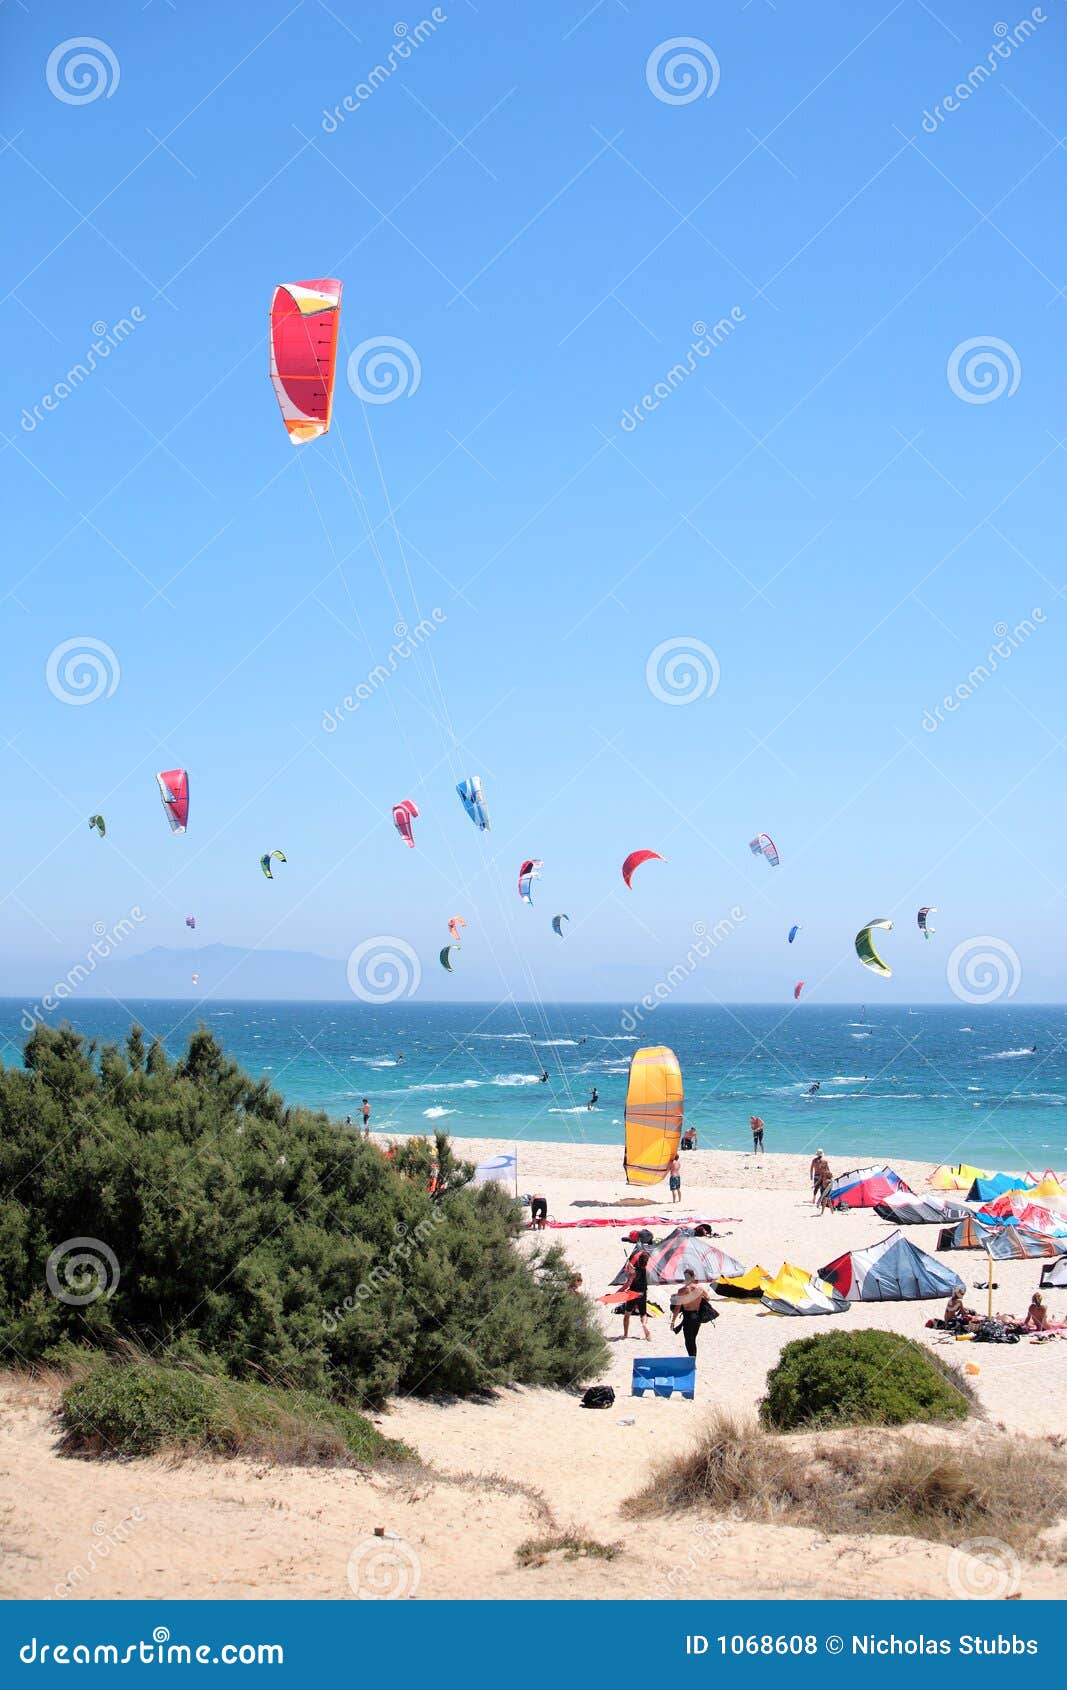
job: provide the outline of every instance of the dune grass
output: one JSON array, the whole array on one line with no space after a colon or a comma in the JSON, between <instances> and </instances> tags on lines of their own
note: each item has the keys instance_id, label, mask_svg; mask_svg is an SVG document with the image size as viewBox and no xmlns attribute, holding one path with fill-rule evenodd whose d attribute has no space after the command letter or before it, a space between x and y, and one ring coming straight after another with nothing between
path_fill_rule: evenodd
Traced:
<instances>
[{"instance_id":1,"label":"dune grass","mask_svg":"<svg viewBox=\"0 0 1067 1690\"><path fill-rule=\"evenodd\" d=\"M141 1457L160 1453L249 1457L274 1464L368 1466L414 1459L404 1444L385 1438L362 1414L309 1392L239 1381L185 1367L142 1360L121 1365L101 1362L84 1372L64 1389L59 1412L64 1452L89 1457Z\"/></svg>"},{"instance_id":2,"label":"dune grass","mask_svg":"<svg viewBox=\"0 0 1067 1690\"><path fill-rule=\"evenodd\" d=\"M582 1536L577 1530L567 1530L524 1541L515 1549L515 1557L519 1567L536 1567L544 1565L552 1555L559 1555L563 1560L598 1559L610 1561L616 1559L621 1552L621 1545L617 1543L602 1543L597 1540Z\"/></svg>"},{"instance_id":3,"label":"dune grass","mask_svg":"<svg viewBox=\"0 0 1067 1690\"><path fill-rule=\"evenodd\" d=\"M988 1535L1018 1550L1034 1553L1036 1536L1067 1514L1067 1460L1054 1440L990 1436L963 1446L935 1436L858 1429L850 1433L787 1438L720 1411L714 1413L688 1456L660 1464L643 1490L626 1505L627 1516L637 1519L694 1509L749 1521L804 1526L829 1533L893 1534L947 1543Z\"/></svg>"}]
</instances>

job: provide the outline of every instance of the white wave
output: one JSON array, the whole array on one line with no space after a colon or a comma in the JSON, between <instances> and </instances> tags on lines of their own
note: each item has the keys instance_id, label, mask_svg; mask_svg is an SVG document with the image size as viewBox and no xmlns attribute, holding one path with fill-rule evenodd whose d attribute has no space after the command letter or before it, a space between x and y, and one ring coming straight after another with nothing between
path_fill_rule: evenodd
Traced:
<instances>
[{"instance_id":1,"label":"white wave","mask_svg":"<svg viewBox=\"0 0 1067 1690\"><path fill-rule=\"evenodd\" d=\"M381 1057L370 1058L357 1055L350 1056L349 1060L373 1068L382 1069L398 1066L396 1059Z\"/></svg>"},{"instance_id":2,"label":"white wave","mask_svg":"<svg viewBox=\"0 0 1067 1690\"><path fill-rule=\"evenodd\" d=\"M422 1113L424 1118L429 1119L438 1119L458 1112L455 1110L446 1108L442 1106L435 1106L425 1109Z\"/></svg>"},{"instance_id":3,"label":"white wave","mask_svg":"<svg viewBox=\"0 0 1067 1690\"><path fill-rule=\"evenodd\" d=\"M552 1047L577 1046L577 1041L573 1039L567 1038L565 1039L537 1039L531 1040L532 1044L537 1046Z\"/></svg>"},{"instance_id":4,"label":"white wave","mask_svg":"<svg viewBox=\"0 0 1067 1690\"><path fill-rule=\"evenodd\" d=\"M960 1032L973 1034L974 1030L971 1026L963 1026L958 1029Z\"/></svg>"},{"instance_id":5,"label":"white wave","mask_svg":"<svg viewBox=\"0 0 1067 1690\"><path fill-rule=\"evenodd\" d=\"M505 1033L495 1032L484 1033L480 1032L475 1032L466 1036L477 1038L511 1040L527 1040L530 1035L520 1032L509 1032Z\"/></svg>"},{"instance_id":6,"label":"white wave","mask_svg":"<svg viewBox=\"0 0 1067 1690\"><path fill-rule=\"evenodd\" d=\"M868 1028L873 1026L873 1024L862 1022L850 1022L845 1024L850 1027L859 1028Z\"/></svg>"},{"instance_id":7,"label":"white wave","mask_svg":"<svg viewBox=\"0 0 1067 1690\"><path fill-rule=\"evenodd\" d=\"M1011 1049L985 1055L981 1060L1000 1060L1021 1058L1035 1054L1030 1047L1023 1047L1016 1049Z\"/></svg>"},{"instance_id":8,"label":"white wave","mask_svg":"<svg viewBox=\"0 0 1067 1690\"><path fill-rule=\"evenodd\" d=\"M981 1090L983 1088L976 1086L969 1086L965 1087L967 1091L972 1092L976 1092Z\"/></svg>"},{"instance_id":9,"label":"white wave","mask_svg":"<svg viewBox=\"0 0 1067 1690\"><path fill-rule=\"evenodd\" d=\"M867 1080L868 1076L834 1076L828 1081L822 1083L826 1084L838 1084L859 1083Z\"/></svg>"},{"instance_id":10,"label":"white wave","mask_svg":"<svg viewBox=\"0 0 1067 1690\"><path fill-rule=\"evenodd\" d=\"M862 1039L871 1037L871 1032L854 1032L849 1035L854 1039Z\"/></svg>"},{"instance_id":11,"label":"white wave","mask_svg":"<svg viewBox=\"0 0 1067 1690\"><path fill-rule=\"evenodd\" d=\"M602 1042L619 1042L638 1043L636 1037L632 1035L605 1035L593 1034L586 1036L592 1040L596 1040Z\"/></svg>"},{"instance_id":12,"label":"white wave","mask_svg":"<svg viewBox=\"0 0 1067 1690\"><path fill-rule=\"evenodd\" d=\"M482 1086L482 1081L470 1078L456 1081L422 1083L413 1085L407 1088L410 1092L423 1092L427 1091L436 1092L463 1089L476 1089Z\"/></svg>"},{"instance_id":13,"label":"white wave","mask_svg":"<svg viewBox=\"0 0 1067 1690\"><path fill-rule=\"evenodd\" d=\"M536 1074L525 1074L518 1073L494 1076L491 1083L496 1086L509 1087L540 1083L540 1076Z\"/></svg>"},{"instance_id":14,"label":"white wave","mask_svg":"<svg viewBox=\"0 0 1067 1690\"><path fill-rule=\"evenodd\" d=\"M563 1108L550 1108L546 1113L561 1115L585 1115L588 1111L584 1105L575 1107Z\"/></svg>"}]
</instances>

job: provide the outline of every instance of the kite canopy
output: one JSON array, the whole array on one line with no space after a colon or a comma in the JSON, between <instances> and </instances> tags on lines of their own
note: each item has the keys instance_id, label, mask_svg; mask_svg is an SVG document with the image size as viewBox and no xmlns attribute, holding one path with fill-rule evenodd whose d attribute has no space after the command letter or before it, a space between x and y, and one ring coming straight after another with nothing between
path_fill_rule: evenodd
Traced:
<instances>
[{"instance_id":1,"label":"kite canopy","mask_svg":"<svg viewBox=\"0 0 1067 1690\"><path fill-rule=\"evenodd\" d=\"M1041 1181L1025 1189L1024 1194L1027 1198L1037 1201L1067 1197L1067 1191L1053 1172L1048 1171Z\"/></svg>"},{"instance_id":2,"label":"kite canopy","mask_svg":"<svg viewBox=\"0 0 1067 1690\"><path fill-rule=\"evenodd\" d=\"M528 859L521 864L518 877L518 890L520 898L524 903L532 904L532 887L533 881L540 878L540 871L543 865L542 859Z\"/></svg>"},{"instance_id":3,"label":"kite canopy","mask_svg":"<svg viewBox=\"0 0 1067 1690\"><path fill-rule=\"evenodd\" d=\"M969 1216L939 1232L937 1249L942 1250L983 1250L996 1260L1059 1256L1063 1251L1063 1241L1014 1225L986 1225L974 1216Z\"/></svg>"},{"instance_id":4,"label":"kite canopy","mask_svg":"<svg viewBox=\"0 0 1067 1690\"><path fill-rule=\"evenodd\" d=\"M392 813L395 827L402 838L409 848L414 848L414 841L412 824L413 820L418 818L419 812L417 807L411 799L404 799L393 806Z\"/></svg>"},{"instance_id":5,"label":"kite canopy","mask_svg":"<svg viewBox=\"0 0 1067 1690\"><path fill-rule=\"evenodd\" d=\"M562 924L565 921L570 922L570 916L564 913L560 913L552 918L552 925L553 929L558 936L563 937Z\"/></svg>"},{"instance_id":6,"label":"kite canopy","mask_svg":"<svg viewBox=\"0 0 1067 1690\"><path fill-rule=\"evenodd\" d=\"M1016 1177L1001 1171L976 1177L967 1192L967 1200L971 1202L991 1203L1005 1193L1019 1190L1021 1181Z\"/></svg>"},{"instance_id":7,"label":"kite canopy","mask_svg":"<svg viewBox=\"0 0 1067 1690\"><path fill-rule=\"evenodd\" d=\"M984 1170L964 1164L950 1166L941 1164L929 1176L928 1183L937 1190L952 1190L969 1191L975 1180L990 1177Z\"/></svg>"},{"instance_id":8,"label":"kite canopy","mask_svg":"<svg viewBox=\"0 0 1067 1690\"><path fill-rule=\"evenodd\" d=\"M263 874L269 879L273 879L271 864L272 859L283 863L287 861L284 853L279 850L265 852L260 859L260 864Z\"/></svg>"},{"instance_id":9,"label":"kite canopy","mask_svg":"<svg viewBox=\"0 0 1067 1690\"><path fill-rule=\"evenodd\" d=\"M187 829L189 809L189 778L186 770L178 768L157 773L157 781L161 798L172 832L184 833Z\"/></svg>"},{"instance_id":10,"label":"kite canopy","mask_svg":"<svg viewBox=\"0 0 1067 1690\"><path fill-rule=\"evenodd\" d=\"M334 385L342 282L331 277L306 281L281 284L275 288L270 311L270 376L292 445L300 445L326 433L330 424Z\"/></svg>"},{"instance_id":11,"label":"kite canopy","mask_svg":"<svg viewBox=\"0 0 1067 1690\"><path fill-rule=\"evenodd\" d=\"M1046 1236L1067 1237L1067 1214L1028 1201L1024 1194L1013 1192L1004 1194L992 1204L982 1208L977 1217L982 1223L998 1225L1007 1224L1022 1226Z\"/></svg>"},{"instance_id":12,"label":"kite canopy","mask_svg":"<svg viewBox=\"0 0 1067 1690\"><path fill-rule=\"evenodd\" d=\"M794 988L794 999L798 1000L804 987L805 981L799 981Z\"/></svg>"},{"instance_id":13,"label":"kite canopy","mask_svg":"<svg viewBox=\"0 0 1067 1690\"><path fill-rule=\"evenodd\" d=\"M785 1315L826 1315L847 1312L849 1305L847 1300L840 1292L817 1276L787 1263L765 1287L762 1296L762 1304L774 1313Z\"/></svg>"},{"instance_id":14,"label":"kite canopy","mask_svg":"<svg viewBox=\"0 0 1067 1690\"><path fill-rule=\"evenodd\" d=\"M726 1252L716 1247L709 1238L695 1236L690 1228L677 1228L657 1244L647 1248L647 1275L649 1283L675 1283L683 1281L686 1270L692 1270L698 1280L712 1282L725 1275L739 1275L743 1273L743 1265ZM610 1283L617 1285L628 1284L629 1266L629 1261Z\"/></svg>"},{"instance_id":15,"label":"kite canopy","mask_svg":"<svg viewBox=\"0 0 1067 1690\"><path fill-rule=\"evenodd\" d=\"M1058 1288L1067 1287L1067 1254L1044 1267L1041 1272L1040 1284L1042 1288L1049 1287Z\"/></svg>"},{"instance_id":16,"label":"kite canopy","mask_svg":"<svg viewBox=\"0 0 1067 1690\"><path fill-rule=\"evenodd\" d=\"M936 931L928 926L928 917L932 914L937 912L937 906L924 906L917 911L917 924L919 929L927 939Z\"/></svg>"},{"instance_id":17,"label":"kite canopy","mask_svg":"<svg viewBox=\"0 0 1067 1690\"><path fill-rule=\"evenodd\" d=\"M721 1276L714 1289L719 1296L741 1300L760 1301L764 1291L771 1282L773 1276L757 1264L742 1274Z\"/></svg>"},{"instance_id":18,"label":"kite canopy","mask_svg":"<svg viewBox=\"0 0 1067 1690\"><path fill-rule=\"evenodd\" d=\"M191 929L196 929L196 917L191 915L185 918L185 925Z\"/></svg>"},{"instance_id":19,"label":"kite canopy","mask_svg":"<svg viewBox=\"0 0 1067 1690\"><path fill-rule=\"evenodd\" d=\"M622 878L629 889L632 884L632 876L636 869L644 863L651 860L664 860L658 852L647 849L641 849L630 853L625 859L622 865Z\"/></svg>"},{"instance_id":20,"label":"kite canopy","mask_svg":"<svg viewBox=\"0 0 1067 1690\"><path fill-rule=\"evenodd\" d=\"M865 1249L847 1252L820 1270L821 1277L851 1301L883 1301L946 1297L964 1288L964 1282L954 1272L920 1249L900 1232L895 1232Z\"/></svg>"},{"instance_id":21,"label":"kite canopy","mask_svg":"<svg viewBox=\"0 0 1067 1690\"><path fill-rule=\"evenodd\" d=\"M447 945L440 950L439 959L442 967L449 972L453 972L452 966L450 960L450 953L453 948L460 948L459 946Z\"/></svg>"},{"instance_id":22,"label":"kite canopy","mask_svg":"<svg viewBox=\"0 0 1067 1690\"><path fill-rule=\"evenodd\" d=\"M899 1225L938 1222L945 1223L963 1218L970 1212L962 1202L932 1193L916 1194L905 1193L890 1197L875 1205L875 1213L884 1219L894 1221Z\"/></svg>"},{"instance_id":23,"label":"kite canopy","mask_svg":"<svg viewBox=\"0 0 1067 1690\"><path fill-rule=\"evenodd\" d=\"M874 1165L845 1173L831 1183L829 1205L833 1209L850 1208L872 1208L897 1192L913 1195L904 1180L889 1165Z\"/></svg>"},{"instance_id":24,"label":"kite canopy","mask_svg":"<svg viewBox=\"0 0 1067 1690\"><path fill-rule=\"evenodd\" d=\"M96 829L101 837L106 836L106 825L104 817L99 814L94 814L89 819L89 826Z\"/></svg>"},{"instance_id":25,"label":"kite canopy","mask_svg":"<svg viewBox=\"0 0 1067 1690\"><path fill-rule=\"evenodd\" d=\"M755 856L763 856L770 866L779 866L780 858L777 848L768 834L762 832L749 842L749 848Z\"/></svg>"},{"instance_id":26,"label":"kite canopy","mask_svg":"<svg viewBox=\"0 0 1067 1690\"><path fill-rule=\"evenodd\" d=\"M460 941L459 929L464 928L467 924L466 919L458 916L450 919L448 925L448 929L451 936L458 946Z\"/></svg>"},{"instance_id":27,"label":"kite canopy","mask_svg":"<svg viewBox=\"0 0 1067 1690\"><path fill-rule=\"evenodd\" d=\"M884 977L891 976L892 970L877 953L872 938L872 930L877 929L889 931L893 930L893 921L881 917L870 922L857 933L855 939L855 949L861 961L874 972Z\"/></svg>"},{"instance_id":28,"label":"kite canopy","mask_svg":"<svg viewBox=\"0 0 1067 1690\"><path fill-rule=\"evenodd\" d=\"M627 1184L646 1185L662 1182L678 1150L682 1126L684 1093L681 1070L674 1052L665 1046L639 1048L631 1057L625 1111L625 1146L624 1161Z\"/></svg>"},{"instance_id":29,"label":"kite canopy","mask_svg":"<svg viewBox=\"0 0 1067 1690\"><path fill-rule=\"evenodd\" d=\"M485 804L481 776L471 776L458 783L456 790L469 817L480 830L485 831L491 829L487 809Z\"/></svg>"},{"instance_id":30,"label":"kite canopy","mask_svg":"<svg viewBox=\"0 0 1067 1690\"><path fill-rule=\"evenodd\" d=\"M800 930L800 924L794 924L790 929L788 935L788 941L791 945L793 943L797 934Z\"/></svg>"}]
</instances>

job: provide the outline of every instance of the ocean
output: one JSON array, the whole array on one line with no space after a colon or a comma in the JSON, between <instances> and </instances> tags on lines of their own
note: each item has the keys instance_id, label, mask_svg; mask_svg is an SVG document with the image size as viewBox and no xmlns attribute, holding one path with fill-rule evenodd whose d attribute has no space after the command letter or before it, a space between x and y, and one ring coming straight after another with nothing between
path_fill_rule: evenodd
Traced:
<instances>
[{"instance_id":1,"label":"ocean","mask_svg":"<svg viewBox=\"0 0 1067 1690\"><path fill-rule=\"evenodd\" d=\"M580 1004L567 1006L239 1002L202 1005L163 1001L70 1000L61 1017L92 1040L122 1042L133 1018L177 1055L201 1020L212 1027L228 1055L255 1077L266 1076L290 1103L306 1105L358 1124L361 1098L369 1098L374 1131L425 1132L441 1126L453 1136L619 1144L629 1056L639 1044L668 1044L681 1060L686 1092L686 1115L704 1147L749 1149L751 1112L765 1118L767 1150L805 1152L820 1145L836 1161L893 1155L1019 1171L1067 1165L1067 1008L1002 1005L916 1008L857 1006L658 1006L634 1032L630 1015L618 1006ZM23 1000L0 1000L0 1048L8 1065L21 1063ZM596 1108L586 1108L593 1087L600 1093Z\"/></svg>"}]
</instances>

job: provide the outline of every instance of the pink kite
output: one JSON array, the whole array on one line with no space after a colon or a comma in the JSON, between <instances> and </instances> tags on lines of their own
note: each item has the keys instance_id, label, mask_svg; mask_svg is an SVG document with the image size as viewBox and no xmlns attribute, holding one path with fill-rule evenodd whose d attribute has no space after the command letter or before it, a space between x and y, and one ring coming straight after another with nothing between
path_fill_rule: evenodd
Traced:
<instances>
[{"instance_id":1,"label":"pink kite","mask_svg":"<svg viewBox=\"0 0 1067 1690\"><path fill-rule=\"evenodd\" d=\"M162 802L172 831L184 833L187 828L189 809L189 778L186 770L178 768L160 772L156 776Z\"/></svg>"},{"instance_id":2,"label":"pink kite","mask_svg":"<svg viewBox=\"0 0 1067 1690\"><path fill-rule=\"evenodd\" d=\"M666 860L656 851L644 849L632 852L626 858L622 866L622 876L627 887L631 888L632 876L637 867L650 860Z\"/></svg>"},{"instance_id":3,"label":"pink kite","mask_svg":"<svg viewBox=\"0 0 1067 1690\"><path fill-rule=\"evenodd\" d=\"M414 848L412 821L420 815L417 806L408 798L393 806L392 814L395 826L409 848Z\"/></svg>"}]
</instances>

